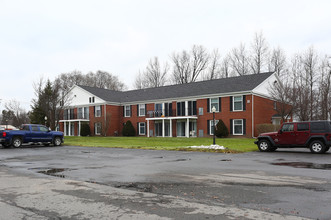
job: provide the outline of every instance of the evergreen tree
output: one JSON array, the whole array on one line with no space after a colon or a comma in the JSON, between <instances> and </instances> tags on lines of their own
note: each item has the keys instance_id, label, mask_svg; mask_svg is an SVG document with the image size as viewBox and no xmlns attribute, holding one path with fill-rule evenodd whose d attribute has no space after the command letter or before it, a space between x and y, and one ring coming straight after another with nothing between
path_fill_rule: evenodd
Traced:
<instances>
[{"instance_id":1,"label":"evergreen tree","mask_svg":"<svg viewBox=\"0 0 331 220\"><path fill-rule=\"evenodd\" d=\"M123 136L135 136L136 134L135 128L133 126L130 120L128 121L127 121L123 127L123 128L122 132Z\"/></svg>"},{"instance_id":2,"label":"evergreen tree","mask_svg":"<svg viewBox=\"0 0 331 220\"><path fill-rule=\"evenodd\" d=\"M215 135L220 138L223 137L227 137L229 134L228 128L225 126L224 122L220 119L216 126L216 128Z\"/></svg>"}]
</instances>

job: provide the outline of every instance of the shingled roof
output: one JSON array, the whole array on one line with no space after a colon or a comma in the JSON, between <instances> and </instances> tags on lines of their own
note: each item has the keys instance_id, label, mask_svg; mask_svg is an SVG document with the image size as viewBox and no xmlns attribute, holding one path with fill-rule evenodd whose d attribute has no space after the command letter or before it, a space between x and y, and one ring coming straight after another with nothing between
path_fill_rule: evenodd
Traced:
<instances>
[{"instance_id":1,"label":"shingled roof","mask_svg":"<svg viewBox=\"0 0 331 220\"><path fill-rule=\"evenodd\" d=\"M251 91L259 85L265 80L273 74L271 71L266 73L256 74L234 77L210 80L206 81L202 81L191 83L174 85L152 88L124 91L116 91L85 86L79 86L82 88L106 101L113 102L118 102L122 103L129 102L135 102L151 100L165 99L186 97L199 96L214 94L231 93L238 92Z\"/></svg>"}]
</instances>

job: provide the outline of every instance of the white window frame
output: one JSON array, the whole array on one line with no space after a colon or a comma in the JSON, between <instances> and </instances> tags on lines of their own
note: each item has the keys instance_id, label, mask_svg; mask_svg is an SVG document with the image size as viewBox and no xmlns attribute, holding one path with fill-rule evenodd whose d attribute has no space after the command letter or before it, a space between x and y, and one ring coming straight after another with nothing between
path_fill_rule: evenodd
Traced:
<instances>
[{"instance_id":1,"label":"white window frame","mask_svg":"<svg viewBox=\"0 0 331 220\"><path fill-rule=\"evenodd\" d=\"M139 135L146 135L146 123L144 122L140 122L139 121L138 126ZM144 133L141 133L141 130L140 130L143 126L144 128Z\"/></svg>"},{"instance_id":2,"label":"white window frame","mask_svg":"<svg viewBox=\"0 0 331 220\"><path fill-rule=\"evenodd\" d=\"M145 111L146 113L146 108L145 104L139 104L138 112L138 116L146 116ZM143 114L141 114L141 110L143 110Z\"/></svg>"},{"instance_id":3,"label":"white window frame","mask_svg":"<svg viewBox=\"0 0 331 220\"><path fill-rule=\"evenodd\" d=\"M214 120L210 120L209 131L210 135L214 135L213 131L212 133L213 129L211 129L215 126L213 126ZM216 126L217 124L219 121L220 120L215 120Z\"/></svg>"},{"instance_id":4,"label":"white window frame","mask_svg":"<svg viewBox=\"0 0 331 220\"><path fill-rule=\"evenodd\" d=\"M131 106L129 105L125 105L124 108L124 117L131 117ZM127 107L128 109L129 114L127 116Z\"/></svg>"},{"instance_id":5,"label":"white window frame","mask_svg":"<svg viewBox=\"0 0 331 220\"><path fill-rule=\"evenodd\" d=\"M99 106L95 106L95 117L101 117L101 107L102 109L101 105L97 105ZM98 108L100 109L97 109Z\"/></svg>"},{"instance_id":6,"label":"white window frame","mask_svg":"<svg viewBox=\"0 0 331 220\"><path fill-rule=\"evenodd\" d=\"M212 104L216 104L216 102L212 102L213 99L216 100L217 100L217 105L215 106L216 110L216 112L219 112L219 98L211 98L209 100L209 106L210 104L209 109L211 113L212 111Z\"/></svg>"},{"instance_id":7,"label":"white window frame","mask_svg":"<svg viewBox=\"0 0 331 220\"><path fill-rule=\"evenodd\" d=\"M243 100L243 96L233 96L233 101L232 99L233 104L232 102L233 107L233 111L243 111L243 104L244 106ZM241 109L235 109L235 103L237 102L241 102ZM235 98L238 98L239 97L242 99L239 101L235 101Z\"/></svg>"},{"instance_id":8,"label":"white window frame","mask_svg":"<svg viewBox=\"0 0 331 220\"><path fill-rule=\"evenodd\" d=\"M232 124L232 128L233 130L232 134L235 135L243 135L244 130L243 119L233 119ZM236 121L241 121L241 129L242 127L241 131L243 132L239 133L235 133L235 127L238 126L239 126L239 124L235 124Z\"/></svg>"},{"instance_id":9,"label":"white window frame","mask_svg":"<svg viewBox=\"0 0 331 220\"><path fill-rule=\"evenodd\" d=\"M101 135L102 126L101 122L98 122L94 123L95 136L96 135ZM100 127L100 131L98 131L98 129L96 128Z\"/></svg>"}]
</instances>

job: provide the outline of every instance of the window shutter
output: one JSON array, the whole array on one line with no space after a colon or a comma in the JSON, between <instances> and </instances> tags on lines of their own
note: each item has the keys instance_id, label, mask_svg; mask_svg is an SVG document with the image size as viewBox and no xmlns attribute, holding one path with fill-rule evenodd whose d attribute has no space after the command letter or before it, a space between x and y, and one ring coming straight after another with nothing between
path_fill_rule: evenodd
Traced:
<instances>
[{"instance_id":1,"label":"window shutter","mask_svg":"<svg viewBox=\"0 0 331 220\"><path fill-rule=\"evenodd\" d=\"M243 95L243 109L245 112L246 108L246 95Z\"/></svg>"},{"instance_id":2,"label":"window shutter","mask_svg":"<svg viewBox=\"0 0 331 220\"><path fill-rule=\"evenodd\" d=\"M219 112L221 112L221 97L219 97Z\"/></svg>"},{"instance_id":3,"label":"window shutter","mask_svg":"<svg viewBox=\"0 0 331 220\"><path fill-rule=\"evenodd\" d=\"M125 117L125 106L122 107L123 111L123 117Z\"/></svg>"},{"instance_id":4,"label":"window shutter","mask_svg":"<svg viewBox=\"0 0 331 220\"><path fill-rule=\"evenodd\" d=\"M197 110L196 101L193 101L193 115L197 115Z\"/></svg>"},{"instance_id":5,"label":"window shutter","mask_svg":"<svg viewBox=\"0 0 331 220\"><path fill-rule=\"evenodd\" d=\"M100 116L102 116L102 106L100 104Z\"/></svg>"},{"instance_id":6,"label":"window shutter","mask_svg":"<svg viewBox=\"0 0 331 220\"><path fill-rule=\"evenodd\" d=\"M96 114L95 106L93 106L94 110L94 118Z\"/></svg>"},{"instance_id":7,"label":"window shutter","mask_svg":"<svg viewBox=\"0 0 331 220\"><path fill-rule=\"evenodd\" d=\"M207 102L207 112L210 112L210 99L208 97Z\"/></svg>"},{"instance_id":8,"label":"window shutter","mask_svg":"<svg viewBox=\"0 0 331 220\"><path fill-rule=\"evenodd\" d=\"M180 111L181 107L180 109L180 104L181 103L177 102L177 116L180 116L181 110Z\"/></svg>"},{"instance_id":9,"label":"window shutter","mask_svg":"<svg viewBox=\"0 0 331 220\"><path fill-rule=\"evenodd\" d=\"M137 134L138 136L140 131L139 128L139 122L137 122Z\"/></svg>"},{"instance_id":10,"label":"window shutter","mask_svg":"<svg viewBox=\"0 0 331 220\"><path fill-rule=\"evenodd\" d=\"M169 116L169 104L168 103L164 103L165 109L164 108L164 113L165 115L163 116Z\"/></svg>"},{"instance_id":11,"label":"window shutter","mask_svg":"<svg viewBox=\"0 0 331 220\"><path fill-rule=\"evenodd\" d=\"M230 119L230 133L232 136L233 132L233 119Z\"/></svg>"},{"instance_id":12,"label":"window shutter","mask_svg":"<svg viewBox=\"0 0 331 220\"><path fill-rule=\"evenodd\" d=\"M233 111L233 96L230 96L230 111Z\"/></svg>"},{"instance_id":13,"label":"window shutter","mask_svg":"<svg viewBox=\"0 0 331 220\"><path fill-rule=\"evenodd\" d=\"M132 105L130 105L130 117L132 117Z\"/></svg>"},{"instance_id":14,"label":"window shutter","mask_svg":"<svg viewBox=\"0 0 331 220\"><path fill-rule=\"evenodd\" d=\"M140 114L140 113L139 110L140 112L139 107L139 103L137 106L137 116L141 115Z\"/></svg>"},{"instance_id":15,"label":"window shutter","mask_svg":"<svg viewBox=\"0 0 331 220\"><path fill-rule=\"evenodd\" d=\"M207 120L207 135L210 135L210 120Z\"/></svg>"},{"instance_id":16,"label":"window shutter","mask_svg":"<svg viewBox=\"0 0 331 220\"><path fill-rule=\"evenodd\" d=\"M188 106L187 107L188 111L188 115L192 115L192 101L188 101Z\"/></svg>"},{"instance_id":17,"label":"window shutter","mask_svg":"<svg viewBox=\"0 0 331 220\"><path fill-rule=\"evenodd\" d=\"M246 132L246 119L243 119L243 133L245 136Z\"/></svg>"},{"instance_id":18,"label":"window shutter","mask_svg":"<svg viewBox=\"0 0 331 220\"><path fill-rule=\"evenodd\" d=\"M172 107L172 103L169 103L169 116L173 116Z\"/></svg>"}]
</instances>

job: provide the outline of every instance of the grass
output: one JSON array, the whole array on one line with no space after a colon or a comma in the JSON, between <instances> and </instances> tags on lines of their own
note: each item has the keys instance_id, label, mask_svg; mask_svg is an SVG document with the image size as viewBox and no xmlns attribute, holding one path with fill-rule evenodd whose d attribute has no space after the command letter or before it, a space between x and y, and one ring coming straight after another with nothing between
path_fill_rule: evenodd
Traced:
<instances>
[{"instance_id":1,"label":"grass","mask_svg":"<svg viewBox=\"0 0 331 220\"><path fill-rule=\"evenodd\" d=\"M256 151L258 149L254 143L254 139L250 138L216 138L216 144L228 148L228 150L195 149L187 148L188 146L192 146L211 145L213 141L212 138L172 138L150 137L151 138L143 137L83 137L69 136L65 138L65 145L77 146L98 147L125 148L145 149L162 150L202 151L213 152L239 153L242 152Z\"/></svg>"}]
</instances>

